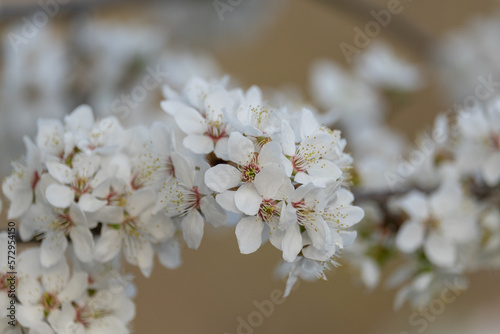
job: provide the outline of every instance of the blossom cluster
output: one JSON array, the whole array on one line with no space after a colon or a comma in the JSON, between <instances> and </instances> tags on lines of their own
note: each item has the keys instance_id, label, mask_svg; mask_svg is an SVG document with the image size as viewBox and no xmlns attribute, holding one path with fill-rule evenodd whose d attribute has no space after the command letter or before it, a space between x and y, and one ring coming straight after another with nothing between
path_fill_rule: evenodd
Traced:
<instances>
[{"instance_id":1,"label":"blossom cluster","mask_svg":"<svg viewBox=\"0 0 500 334\"><path fill-rule=\"evenodd\" d=\"M353 74L345 72L332 63L320 63L312 70L312 82L317 102L327 110L348 110L347 114L340 114L338 121L347 131L349 142L353 147L355 161L353 173L355 177L353 190L358 194L358 203L365 211L366 217L357 229L359 237L346 254L349 263L357 269L360 278L367 287L372 288L379 284L382 269L390 260L403 259L402 264L386 281L389 287L401 286L395 300L396 308L408 301L415 307L425 306L439 292L445 281L462 290L468 285L464 274L486 268L498 268L500 259L500 215L498 210L500 173L500 96L492 94L492 98L471 106L464 105L437 116L430 132L419 134L413 147L407 144L400 134L386 125L385 116L394 105L422 84L414 65L406 64L406 69L391 67L402 74L406 73L405 85L400 85L398 76L389 71L376 71L376 66L366 67L367 64L385 63L388 58L394 58L390 63L401 63L389 48L376 45L356 60ZM331 94L341 87L355 86L357 93L349 95ZM370 97L370 105L363 105L366 96Z\"/></svg>"},{"instance_id":2,"label":"blossom cluster","mask_svg":"<svg viewBox=\"0 0 500 334\"><path fill-rule=\"evenodd\" d=\"M324 277L323 270L339 256L343 248L353 243L357 233L349 229L363 218L363 210L353 205L354 196L347 188L352 157L344 151L346 143L338 130L330 130L316 121L311 111L306 109L298 111L274 107L265 102L258 87L251 87L248 91L226 88L226 80L209 82L195 77L179 92L166 86L162 108L173 120L166 124L156 122L150 128L141 125L125 130L114 116L96 120L90 107L83 104L62 120L39 118L37 135L34 141L25 136L26 157L13 163L14 172L4 180L2 190L11 203L7 217L20 220L20 236L23 241L41 240L37 253L39 272L31 275L22 288L31 298L20 299L24 315L17 320L26 328L38 327L41 322L59 334L69 321L93 333L93 321L110 316L121 333L125 331L130 312L120 317L115 309L97 310L92 305L95 278L91 273L98 268L107 267L123 258L149 276L153 268L155 253L165 267L174 268L180 264L180 236L189 248L197 249L202 241L205 222L217 227L236 220L236 235L241 254L253 253L267 240L282 252L284 263L289 264L287 294L299 276ZM44 286L44 275L61 277L56 287L53 278ZM75 268L71 276L67 262L72 257Z\"/></svg>"}]
</instances>

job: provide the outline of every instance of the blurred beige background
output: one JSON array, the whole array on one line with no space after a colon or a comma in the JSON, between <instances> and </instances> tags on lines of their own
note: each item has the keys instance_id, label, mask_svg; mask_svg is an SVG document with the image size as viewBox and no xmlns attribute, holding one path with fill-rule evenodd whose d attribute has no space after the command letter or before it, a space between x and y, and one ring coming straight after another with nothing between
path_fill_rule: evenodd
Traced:
<instances>
[{"instance_id":1,"label":"blurred beige background","mask_svg":"<svg viewBox=\"0 0 500 334\"><path fill-rule=\"evenodd\" d=\"M272 247L266 246L253 255L240 255L232 228L216 230L207 226L206 235L199 250L195 251L184 248L182 254L183 264L178 270L168 270L157 264L150 279L145 278L134 269L138 293L136 300L137 316L133 324L134 332L151 334L162 333L237 333L238 317L246 319L256 308L253 301L269 300L273 289L284 289L284 283L273 278L273 272L281 256ZM307 89L308 71L312 62L319 58L330 58L346 65L339 47L340 42L352 43L354 26L363 26L366 22L355 14L312 1L290 0L275 13L275 21L269 25L250 43L220 43L216 46L207 45L208 51L213 52L225 71L247 86L253 84L276 87L292 83ZM408 322L413 310L405 308L395 313L392 308L394 293L381 287L370 293L354 283L348 268L338 268L331 273L328 282L304 283L281 305L277 305L273 313L252 333L352 333L356 334L417 333L418 326L413 326ZM450 325L453 333L493 333L470 324L492 322L500 326L497 313L500 308L499 274L487 272L471 277L471 287L433 321L429 321L426 333L446 333ZM435 42L448 31L461 26L474 15L491 13L500 4L493 0L414 0L403 2L405 9L399 16L426 32ZM434 115L447 106L446 101L439 92L433 72L427 67L431 86L416 94L411 102L391 120L391 124L410 135L430 124ZM383 30L378 38L386 39L412 60L425 64L426 60L404 45L394 31L389 28ZM387 1L372 1L384 7ZM216 15L215 11L205 15Z\"/></svg>"}]
</instances>

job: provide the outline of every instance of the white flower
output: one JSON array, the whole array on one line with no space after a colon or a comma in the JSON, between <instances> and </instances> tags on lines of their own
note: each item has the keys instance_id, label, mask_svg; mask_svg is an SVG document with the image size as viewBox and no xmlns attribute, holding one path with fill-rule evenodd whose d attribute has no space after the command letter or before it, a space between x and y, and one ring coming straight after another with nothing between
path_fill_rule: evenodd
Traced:
<instances>
[{"instance_id":1,"label":"white flower","mask_svg":"<svg viewBox=\"0 0 500 334\"><path fill-rule=\"evenodd\" d=\"M171 133L162 123L155 122L150 129L139 127L132 128L129 131L132 136L129 151L131 151L131 170L132 176L131 185L136 189L146 186L152 186L159 189L163 183L175 175L175 171L176 157L173 155L174 151L174 139ZM148 133L140 133L146 131Z\"/></svg>"},{"instance_id":2,"label":"white flower","mask_svg":"<svg viewBox=\"0 0 500 334\"><path fill-rule=\"evenodd\" d=\"M81 205L87 201L87 197L94 187L104 180L97 174L100 167L100 158L97 156L89 156L80 153L75 155L72 160L72 167L67 165L53 160L46 163L49 174L60 183L50 184L46 190L46 197L48 202L55 207L60 208L67 208L72 203L79 200L83 197Z\"/></svg>"},{"instance_id":3,"label":"white flower","mask_svg":"<svg viewBox=\"0 0 500 334\"><path fill-rule=\"evenodd\" d=\"M171 236L170 222L162 213L154 215L152 210L156 200L155 193L150 189L140 189L127 197L114 193L111 189L110 203L111 205L116 198L118 206L110 205L106 211L101 213L100 220L103 224L100 237L96 244L96 260L103 262L108 262L117 256L123 248L126 260L133 265L138 265L144 275L148 277L152 271L154 254L152 243L161 241Z\"/></svg>"},{"instance_id":4,"label":"white flower","mask_svg":"<svg viewBox=\"0 0 500 334\"><path fill-rule=\"evenodd\" d=\"M262 238L264 229L268 230L271 242L278 248L281 249L281 243L284 233L279 227L279 222L283 204L283 200L293 189L290 180L283 174L279 168L275 166L266 168L255 177L254 184L256 197L247 201L247 211L250 211L250 215L242 218L236 226L236 232L239 248L242 254L247 254L255 252L262 245ZM237 192L225 192L229 195L222 194L217 196L217 200L222 206L228 210L235 206Z\"/></svg>"},{"instance_id":5,"label":"white flower","mask_svg":"<svg viewBox=\"0 0 500 334\"><path fill-rule=\"evenodd\" d=\"M382 112L382 103L379 96L370 85L363 80L346 72L332 62L323 61L315 63L311 71L311 86L313 96L320 106L329 111L335 112L343 123L355 129L362 123L366 124L370 124L379 122Z\"/></svg>"},{"instance_id":6,"label":"white flower","mask_svg":"<svg viewBox=\"0 0 500 334\"><path fill-rule=\"evenodd\" d=\"M256 215L261 199L253 184L255 179L261 172L267 168L273 168L277 179L281 180L281 174L285 175L278 166L282 160L282 155L280 145L272 141L263 145L259 152L254 143L248 138L237 132L232 132L228 142L229 153L229 160L233 162L236 166L225 164L220 164L208 170L205 176L205 182L209 188L217 192L222 193L241 184L234 196L236 207L242 212L249 215Z\"/></svg>"},{"instance_id":7,"label":"white flower","mask_svg":"<svg viewBox=\"0 0 500 334\"><path fill-rule=\"evenodd\" d=\"M39 249L31 248L23 251L18 255L14 264L8 262L7 252L9 244L12 245L12 240L15 240L15 235L2 232L0 235L0 248L5 250L4 255L0 260L0 318L5 318L9 311L7 308L10 304L14 294L16 293L17 287L11 290L11 285L14 284L14 286L18 285L20 281L33 277L38 277L41 270ZM12 275L8 273L13 271L17 272L14 282L9 279Z\"/></svg>"},{"instance_id":8,"label":"white flower","mask_svg":"<svg viewBox=\"0 0 500 334\"><path fill-rule=\"evenodd\" d=\"M8 213L8 219L20 218L30 207L37 195L36 191L43 172L43 168L41 160L41 154L39 150L28 137L23 137L27 152L25 160L25 164L18 162L13 163L14 172L4 180L2 187L3 192L10 201L10 207Z\"/></svg>"},{"instance_id":9,"label":"white flower","mask_svg":"<svg viewBox=\"0 0 500 334\"><path fill-rule=\"evenodd\" d=\"M436 296L442 299L442 292L447 290L451 298L452 295L456 296L460 295L462 291L466 289L468 284L465 278L458 272L450 271L452 272L424 272L419 274L409 283L401 288L396 295L394 303L394 308L399 309L406 301L410 302L412 307L416 309L427 306Z\"/></svg>"},{"instance_id":10,"label":"white flower","mask_svg":"<svg viewBox=\"0 0 500 334\"><path fill-rule=\"evenodd\" d=\"M118 268L109 265L99 265L97 262L85 267L86 271L93 273L88 278L89 283L87 293L85 293L79 298L71 303L63 303L60 308L53 310L48 317L48 321L57 333L81 333L96 334L112 332L113 333L129 333L127 325L133 318L135 314L135 306L127 293L127 289L131 283L125 281L117 272Z\"/></svg>"},{"instance_id":11,"label":"white flower","mask_svg":"<svg viewBox=\"0 0 500 334\"><path fill-rule=\"evenodd\" d=\"M458 164L465 172L480 173L486 184L491 187L499 183L500 179L500 98L496 98L487 107L485 111L478 109L464 111L458 119L459 130L464 139L459 143L458 152Z\"/></svg>"},{"instance_id":12,"label":"white flower","mask_svg":"<svg viewBox=\"0 0 500 334\"><path fill-rule=\"evenodd\" d=\"M280 220L280 224L286 231L285 235L282 242L283 255L283 259L288 262L293 262L301 251L304 245L311 245L315 248L321 250L326 250L327 246L331 244L331 232L326 222L323 217L323 213L326 203L325 194L319 189L308 186L301 186L288 195L286 201L287 203L282 210ZM329 249L332 257L335 249Z\"/></svg>"},{"instance_id":13,"label":"white flower","mask_svg":"<svg viewBox=\"0 0 500 334\"><path fill-rule=\"evenodd\" d=\"M169 100L162 102L162 109L174 117L177 125L187 136L183 140L183 145L195 153L200 154L207 154L213 152L220 158L225 158L227 154L228 129L224 119L223 109L232 109L234 103L231 96L222 86L206 87L207 83L200 80L194 80L187 85L185 94L191 105L181 101ZM203 87L199 92L196 87L199 82Z\"/></svg>"},{"instance_id":14,"label":"white flower","mask_svg":"<svg viewBox=\"0 0 500 334\"><path fill-rule=\"evenodd\" d=\"M449 183L445 183L434 193L428 197L419 191L413 191L399 200L397 205L409 215L409 220L403 224L396 237L396 246L405 253L411 253L422 247L427 257L433 264L443 267L450 267L457 263L457 246L475 238L477 231L475 224L475 210L471 203L465 200L459 186Z\"/></svg>"},{"instance_id":15,"label":"white flower","mask_svg":"<svg viewBox=\"0 0 500 334\"><path fill-rule=\"evenodd\" d=\"M335 139L341 140L338 134L324 132L314 120L307 120L313 118L310 111L304 110L301 118L302 124L301 135L302 139L296 147L296 134L295 133L288 122L284 121L282 125L282 129L281 133L283 152L290 160L287 164L286 169L288 174L293 174L295 183L307 184L311 183L319 187L324 187L328 184L340 181L343 172L335 162L329 159L335 155L340 158L342 146L340 150L336 150L338 144Z\"/></svg>"},{"instance_id":16,"label":"white flower","mask_svg":"<svg viewBox=\"0 0 500 334\"><path fill-rule=\"evenodd\" d=\"M113 154L119 151L123 145L125 138L125 132L120 125L118 121L115 117L107 117L95 123L94 115L91 108L86 105L82 105L77 108L69 115L65 117L65 122L68 129L65 135L65 145L70 147L74 145L80 150L86 154L90 154L94 153L98 154L107 155Z\"/></svg>"},{"instance_id":17,"label":"white flower","mask_svg":"<svg viewBox=\"0 0 500 334\"><path fill-rule=\"evenodd\" d=\"M68 237L70 238L75 253L78 259L83 262L88 262L92 260L94 255L94 240L86 218L82 210L75 203L71 203L68 209L58 209L45 206L41 204L37 204L33 214L33 224L37 232L42 233L43 237L41 245L41 264L45 267L50 267L56 264L64 258L66 250L68 246Z\"/></svg>"},{"instance_id":18,"label":"white flower","mask_svg":"<svg viewBox=\"0 0 500 334\"><path fill-rule=\"evenodd\" d=\"M238 107L233 110L224 109L224 115L231 127L242 134L249 136L260 137L269 137L280 129L282 116L281 114L266 104L262 98L262 93L257 86L252 86L242 98Z\"/></svg>"},{"instance_id":19,"label":"white flower","mask_svg":"<svg viewBox=\"0 0 500 334\"><path fill-rule=\"evenodd\" d=\"M188 247L196 249L200 246L204 231L204 219L217 227L226 223L226 216L224 211L216 201L213 195L213 191L207 187L204 180L206 171L209 167L208 164L204 164L196 174L195 169L190 160L184 159L184 165L176 173L176 178L165 184L160 194L161 202L164 206L166 214L171 217L180 217L183 235Z\"/></svg>"},{"instance_id":20,"label":"white flower","mask_svg":"<svg viewBox=\"0 0 500 334\"><path fill-rule=\"evenodd\" d=\"M419 70L417 67L406 62L395 54L393 50L387 43L377 42L371 44L368 49L355 58L356 66L356 71L360 77L374 85L393 90L404 91L411 91L421 88L423 84L423 79Z\"/></svg>"},{"instance_id":21,"label":"white flower","mask_svg":"<svg viewBox=\"0 0 500 334\"><path fill-rule=\"evenodd\" d=\"M288 296L292 290L293 287L296 283L299 277L302 279L310 281L320 279L326 279L324 272L325 270L329 269L329 262L334 266L339 266L336 262L332 260L327 262L320 262L302 257L303 256L299 256L292 262L282 262L281 266L278 269L278 274L283 277L287 277L286 288L284 293L284 297Z\"/></svg>"},{"instance_id":22,"label":"white flower","mask_svg":"<svg viewBox=\"0 0 500 334\"><path fill-rule=\"evenodd\" d=\"M39 325L48 314L49 316L51 312L60 308L63 303L75 301L87 290L88 274L80 272L74 273L70 278L70 271L66 261L61 261L53 267L43 269L40 278L34 277L30 277L19 282L17 297L21 303L18 307L17 319L24 327L35 327Z\"/></svg>"}]
</instances>

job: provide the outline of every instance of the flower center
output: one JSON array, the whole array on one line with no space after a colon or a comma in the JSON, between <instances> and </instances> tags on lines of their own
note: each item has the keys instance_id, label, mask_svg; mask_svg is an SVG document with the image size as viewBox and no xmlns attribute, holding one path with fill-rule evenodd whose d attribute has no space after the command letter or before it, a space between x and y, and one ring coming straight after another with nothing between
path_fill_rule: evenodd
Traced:
<instances>
[{"instance_id":1,"label":"flower center","mask_svg":"<svg viewBox=\"0 0 500 334\"><path fill-rule=\"evenodd\" d=\"M224 124L223 124L219 121L211 121L207 122L207 129L205 133L205 135L209 137L212 141L216 142L221 138L226 136L226 129Z\"/></svg>"},{"instance_id":2,"label":"flower center","mask_svg":"<svg viewBox=\"0 0 500 334\"><path fill-rule=\"evenodd\" d=\"M255 163L251 163L248 165L241 168L242 177L241 175L241 181L245 183L249 183L253 182L256 176L260 171L260 167L256 164Z\"/></svg>"},{"instance_id":3,"label":"flower center","mask_svg":"<svg viewBox=\"0 0 500 334\"><path fill-rule=\"evenodd\" d=\"M6 273L5 273L1 275L0 276L0 291L4 291L4 292L8 293L9 289L10 289L11 285L16 286L17 286L17 280L11 281L10 278L12 276Z\"/></svg>"},{"instance_id":4,"label":"flower center","mask_svg":"<svg viewBox=\"0 0 500 334\"><path fill-rule=\"evenodd\" d=\"M307 162L305 158L297 152L297 155L293 156L291 159L292 164L293 168L293 173L295 174L299 172L305 172L306 170L306 168Z\"/></svg>"},{"instance_id":5,"label":"flower center","mask_svg":"<svg viewBox=\"0 0 500 334\"><path fill-rule=\"evenodd\" d=\"M262 220L267 222L271 221L274 217L279 217L280 213L277 207L277 202L274 200L270 199L266 199L261 203L258 215Z\"/></svg>"},{"instance_id":6,"label":"flower center","mask_svg":"<svg viewBox=\"0 0 500 334\"><path fill-rule=\"evenodd\" d=\"M46 292L41 296L41 300L40 302L45 312L48 313L53 310L58 308L61 304L56 294L48 292Z\"/></svg>"},{"instance_id":7,"label":"flower center","mask_svg":"<svg viewBox=\"0 0 500 334\"><path fill-rule=\"evenodd\" d=\"M440 225L440 221L437 219L433 217L430 217L424 221L424 224L425 228L428 232L437 230L438 229Z\"/></svg>"},{"instance_id":8,"label":"flower center","mask_svg":"<svg viewBox=\"0 0 500 334\"><path fill-rule=\"evenodd\" d=\"M75 192L76 192L77 196L80 196L84 194L89 192L91 189L90 180L86 177L77 177L75 181L73 182L72 187Z\"/></svg>"},{"instance_id":9,"label":"flower center","mask_svg":"<svg viewBox=\"0 0 500 334\"><path fill-rule=\"evenodd\" d=\"M121 193L114 191L111 187L111 189L110 193L106 196L107 205L114 206L122 207L126 206L127 202L127 194Z\"/></svg>"},{"instance_id":10,"label":"flower center","mask_svg":"<svg viewBox=\"0 0 500 334\"><path fill-rule=\"evenodd\" d=\"M179 216L183 216L187 214L190 210L195 209L200 209L200 204L202 196L199 191L197 186L192 187L194 188L189 189L182 187L176 194L174 198L168 206L166 211L167 213L171 210L172 206Z\"/></svg>"},{"instance_id":11,"label":"flower center","mask_svg":"<svg viewBox=\"0 0 500 334\"><path fill-rule=\"evenodd\" d=\"M98 319L103 318L112 314L111 311L99 308L100 309L94 309L88 306L75 306L75 322L82 324L85 328L89 327L92 319Z\"/></svg>"},{"instance_id":12,"label":"flower center","mask_svg":"<svg viewBox=\"0 0 500 334\"><path fill-rule=\"evenodd\" d=\"M60 213L50 225L51 228L55 230L62 230L64 231L67 236L69 232L69 230L74 224L74 223L68 213Z\"/></svg>"},{"instance_id":13,"label":"flower center","mask_svg":"<svg viewBox=\"0 0 500 334\"><path fill-rule=\"evenodd\" d=\"M311 214L315 212L314 209L307 206L304 199L301 200L297 202L293 202L292 205L296 210L297 208L297 219L299 224L302 225L306 222L310 220L313 220Z\"/></svg>"}]
</instances>

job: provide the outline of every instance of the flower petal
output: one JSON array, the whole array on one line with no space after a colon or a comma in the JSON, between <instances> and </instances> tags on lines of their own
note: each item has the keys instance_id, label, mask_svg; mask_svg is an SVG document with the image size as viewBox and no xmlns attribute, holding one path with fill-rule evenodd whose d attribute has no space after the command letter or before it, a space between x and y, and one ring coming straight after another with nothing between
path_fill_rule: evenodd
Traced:
<instances>
[{"instance_id":1,"label":"flower petal","mask_svg":"<svg viewBox=\"0 0 500 334\"><path fill-rule=\"evenodd\" d=\"M428 237L424 245L425 254L431 262L439 266L450 267L454 265L456 260L456 251L454 245L450 241L436 233L431 233Z\"/></svg>"},{"instance_id":2,"label":"flower petal","mask_svg":"<svg viewBox=\"0 0 500 334\"><path fill-rule=\"evenodd\" d=\"M302 249L302 238L299 225L296 223L292 223L286 228L286 232L282 241L283 259L288 262L293 262Z\"/></svg>"},{"instance_id":3,"label":"flower petal","mask_svg":"<svg viewBox=\"0 0 500 334\"><path fill-rule=\"evenodd\" d=\"M203 236L204 226L204 222L202 217L197 209L191 209L187 214L182 221L181 225L183 233L183 236L189 248L196 249L198 248L201 242Z\"/></svg>"},{"instance_id":4,"label":"flower petal","mask_svg":"<svg viewBox=\"0 0 500 334\"><path fill-rule=\"evenodd\" d=\"M68 243L64 233L59 233L55 234L50 234L42 240L41 247L41 262L42 266L46 267L50 267L59 262L63 259Z\"/></svg>"},{"instance_id":5,"label":"flower petal","mask_svg":"<svg viewBox=\"0 0 500 334\"><path fill-rule=\"evenodd\" d=\"M75 226L71 229L69 234L71 239L74 251L78 259L83 262L90 262L94 257L94 252L95 246L93 237L90 231L87 227L83 226Z\"/></svg>"},{"instance_id":6,"label":"flower petal","mask_svg":"<svg viewBox=\"0 0 500 334\"><path fill-rule=\"evenodd\" d=\"M49 174L55 179L60 182L64 184L69 184L72 182L73 178L73 171L66 165L60 163L56 161L48 161L46 164Z\"/></svg>"},{"instance_id":7,"label":"flower petal","mask_svg":"<svg viewBox=\"0 0 500 334\"><path fill-rule=\"evenodd\" d=\"M207 195L202 198L200 202L201 210L204 216L206 221L212 224L213 226L218 227L224 225L226 222L226 214L222 207L216 202L215 198L211 195Z\"/></svg>"},{"instance_id":8,"label":"flower petal","mask_svg":"<svg viewBox=\"0 0 500 334\"><path fill-rule=\"evenodd\" d=\"M255 188L252 184L244 184L235 192L235 204L238 209L244 213L248 215L255 215L258 213L262 200L261 196L258 193Z\"/></svg>"},{"instance_id":9,"label":"flower petal","mask_svg":"<svg viewBox=\"0 0 500 334\"><path fill-rule=\"evenodd\" d=\"M184 146L192 151L197 154L207 154L213 151L214 149L214 142L208 137L204 135L188 135L188 136L184 138L183 143Z\"/></svg>"},{"instance_id":10,"label":"flower petal","mask_svg":"<svg viewBox=\"0 0 500 334\"><path fill-rule=\"evenodd\" d=\"M243 217L240 221L236 226L236 234L239 247L241 254L247 254L255 252L262 244L262 233L264 225L261 219L257 217Z\"/></svg>"},{"instance_id":11,"label":"flower petal","mask_svg":"<svg viewBox=\"0 0 500 334\"><path fill-rule=\"evenodd\" d=\"M255 150L254 145L251 140L245 137L239 132L232 132L229 138L228 145L228 152L229 160L243 166L248 164L250 162L254 155Z\"/></svg>"},{"instance_id":12,"label":"flower petal","mask_svg":"<svg viewBox=\"0 0 500 334\"><path fill-rule=\"evenodd\" d=\"M70 188L66 186L58 184L52 184L47 187L46 192L46 198L50 204L57 208L65 208L69 207L71 203L73 203L75 195L74 191Z\"/></svg>"},{"instance_id":13,"label":"flower petal","mask_svg":"<svg viewBox=\"0 0 500 334\"><path fill-rule=\"evenodd\" d=\"M404 224L399 231L396 237L396 247L403 252L407 253L411 253L417 250L422 244L424 240L424 228L421 222L415 221L409 221Z\"/></svg>"},{"instance_id":14,"label":"flower petal","mask_svg":"<svg viewBox=\"0 0 500 334\"><path fill-rule=\"evenodd\" d=\"M205 184L213 191L221 193L231 188L235 187L239 185L241 181L241 172L234 167L226 164L220 164L216 166L209 169L205 174Z\"/></svg>"}]
</instances>

